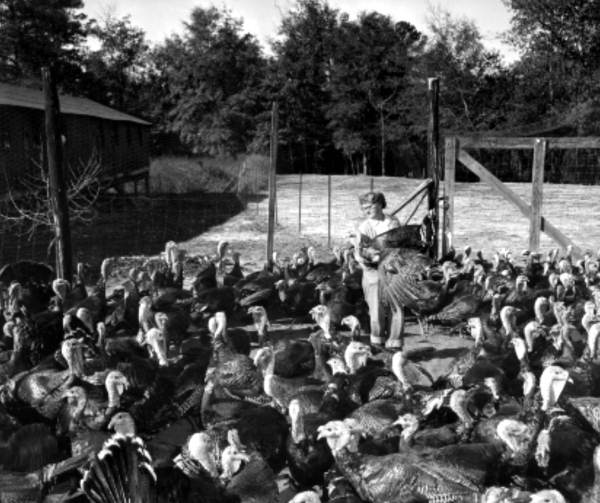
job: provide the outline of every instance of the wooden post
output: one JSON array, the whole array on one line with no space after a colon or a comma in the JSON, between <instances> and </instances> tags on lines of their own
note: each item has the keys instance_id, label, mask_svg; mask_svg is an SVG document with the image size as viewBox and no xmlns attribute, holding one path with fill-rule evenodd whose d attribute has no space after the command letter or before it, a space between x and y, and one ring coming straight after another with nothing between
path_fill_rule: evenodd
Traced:
<instances>
[{"instance_id":1,"label":"wooden post","mask_svg":"<svg viewBox=\"0 0 600 503\"><path fill-rule=\"evenodd\" d=\"M267 249L267 260L270 264L272 260L274 248L275 215L276 193L276 172L277 158L278 136L278 104L274 101L272 108L272 119L271 132L270 155L269 188L268 213Z\"/></svg>"},{"instance_id":2,"label":"wooden post","mask_svg":"<svg viewBox=\"0 0 600 503\"><path fill-rule=\"evenodd\" d=\"M445 161L444 186L444 203L443 228L442 251L442 256L446 255L453 246L454 228L454 199L457 155L458 147L458 140L454 137L449 137L445 139L445 151L444 155Z\"/></svg>"},{"instance_id":3,"label":"wooden post","mask_svg":"<svg viewBox=\"0 0 600 503\"><path fill-rule=\"evenodd\" d=\"M328 186L327 184L328 194L327 198L328 204L328 248L331 248L331 175L328 175Z\"/></svg>"},{"instance_id":4,"label":"wooden post","mask_svg":"<svg viewBox=\"0 0 600 503\"><path fill-rule=\"evenodd\" d=\"M431 249L432 256L436 256L438 252L439 216L438 218L439 206L438 198L439 188L440 171L439 164L439 78L428 78L429 104L428 147L428 171L427 176L434 181L430 188L428 203L428 210L433 226L433 241Z\"/></svg>"},{"instance_id":5,"label":"wooden post","mask_svg":"<svg viewBox=\"0 0 600 503\"><path fill-rule=\"evenodd\" d=\"M544 171L545 158L547 143L544 139L536 139L534 147L532 174L532 193L531 214L529 238L529 250L532 252L538 251L540 244L540 235L542 228L542 213L543 193Z\"/></svg>"},{"instance_id":6,"label":"wooden post","mask_svg":"<svg viewBox=\"0 0 600 503\"><path fill-rule=\"evenodd\" d=\"M301 234L301 228L302 206L302 192L303 176L302 172L300 172L299 177L299 183L298 204L298 233Z\"/></svg>"},{"instance_id":7,"label":"wooden post","mask_svg":"<svg viewBox=\"0 0 600 503\"><path fill-rule=\"evenodd\" d=\"M52 70L44 66L42 73L44 100L46 145L48 169L50 202L54 223L57 277L72 281L72 261L71 238L66 183L62 163L62 147L60 131L58 126L59 112L60 108L57 89Z\"/></svg>"},{"instance_id":8,"label":"wooden post","mask_svg":"<svg viewBox=\"0 0 600 503\"><path fill-rule=\"evenodd\" d=\"M380 116L381 138L381 176L386 176L385 165L385 126L383 110L383 102L380 106Z\"/></svg>"},{"instance_id":9,"label":"wooden post","mask_svg":"<svg viewBox=\"0 0 600 503\"><path fill-rule=\"evenodd\" d=\"M370 179L370 192L373 192L374 190L374 179L372 176Z\"/></svg>"}]
</instances>

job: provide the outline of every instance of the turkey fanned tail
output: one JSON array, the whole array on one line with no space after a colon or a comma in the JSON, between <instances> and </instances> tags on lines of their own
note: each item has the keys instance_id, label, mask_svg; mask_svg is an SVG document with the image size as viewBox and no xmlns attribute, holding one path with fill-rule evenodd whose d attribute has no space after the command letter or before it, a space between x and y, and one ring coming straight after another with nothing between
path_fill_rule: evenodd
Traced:
<instances>
[{"instance_id":1,"label":"turkey fanned tail","mask_svg":"<svg viewBox=\"0 0 600 503\"><path fill-rule=\"evenodd\" d=\"M143 442L139 437L121 435L117 434L110 438L105 444L94 460L89 470L85 472L80 484L82 490L91 502L98 503L138 503L155 502L155 495L156 475L152 467L152 460L145 448Z\"/></svg>"}]
</instances>

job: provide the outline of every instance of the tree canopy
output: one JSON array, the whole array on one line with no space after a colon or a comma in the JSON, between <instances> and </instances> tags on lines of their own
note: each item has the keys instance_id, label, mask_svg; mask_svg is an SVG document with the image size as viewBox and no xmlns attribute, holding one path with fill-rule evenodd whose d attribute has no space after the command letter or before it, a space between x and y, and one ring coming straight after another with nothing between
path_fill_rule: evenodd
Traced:
<instances>
[{"instance_id":1,"label":"tree canopy","mask_svg":"<svg viewBox=\"0 0 600 503\"><path fill-rule=\"evenodd\" d=\"M441 77L441 124L445 132L507 130L549 119L573 124L579 133L594 133L598 127L598 72L600 68L600 0L503 0L512 15L511 30L504 35L520 52L521 58L508 65L497 51L488 49L476 24L467 18L457 18L440 9L432 9L427 29L422 32L408 22L368 10L353 18L322 0L297 0L283 18L270 48L264 48L225 7L195 8L178 33L157 44L149 44L143 31L126 18L87 19L82 12L83 0L0 0L0 60L2 80L35 86L41 65L51 64L58 68L63 91L84 96L152 121L155 151L170 150L175 138L182 152L214 155L264 151L268 148L271 103L279 101L283 170L395 173L397 165L409 173L423 164L427 113L426 78Z\"/></svg>"}]
</instances>

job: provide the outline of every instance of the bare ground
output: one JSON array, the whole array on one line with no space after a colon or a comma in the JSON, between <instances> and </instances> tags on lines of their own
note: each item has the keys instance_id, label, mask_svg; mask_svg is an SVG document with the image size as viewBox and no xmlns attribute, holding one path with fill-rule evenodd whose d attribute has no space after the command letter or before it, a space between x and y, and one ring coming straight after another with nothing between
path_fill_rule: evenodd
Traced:
<instances>
[{"instance_id":1,"label":"bare ground","mask_svg":"<svg viewBox=\"0 0 600 503\"><path fill-rule=\"evenodd\" d=\"M488 256L495 251L504 248L519 252L527 247L529 222L518 210L483 183L456 183L454 245L459 248L468 244L475 249L480 249ZM302 183L301 229L298 224L299 206L299 175L279 175L278 182L277 226L275 236L275 249L283 255L289 255L303 245L313 245L325 258L328 248L328 218L327 175L303 175ZM594 218L600 209L600 186L545 184L543 215L582 248L596 250L600 247L600 227ZM244 211L208 231L180 244L192 254L212 252L219 240L225 239L242 253L242 260L251 270L261 266L265 261L268 200L264 198L250 203ZM370 177L356 176L332 176L331 219L331 246L344 243L362 217L358 204L358 195L370 189ZM392 211L410 192L420 184L421 180L391 177L374 178L374 188L385 193L388 203L388 211ZM510 183L506 184L526 201L530 202L531 184ZM403 224L416 206L412 204L397 215ZM551 239L543 234L540 249L547 250L556 246ZM412 221L417 223L424 215L424 210L419 208Z\"/></svg>"}]
</instances>

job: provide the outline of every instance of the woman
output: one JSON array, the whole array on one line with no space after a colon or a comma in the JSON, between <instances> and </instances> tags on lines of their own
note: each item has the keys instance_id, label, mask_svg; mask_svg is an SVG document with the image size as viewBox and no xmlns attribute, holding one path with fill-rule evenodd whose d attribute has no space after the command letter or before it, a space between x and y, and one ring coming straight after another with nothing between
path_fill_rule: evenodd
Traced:
<instances>
[{"instance_id":1,"label":"woman","mask_svg":"<svg viewBox=\"0 0 600 503\"><path fill-rule=\"evenodd\" d=\"M358 226L355 245L356 257L363 269L362 284L365 300L369 308L370 322L370 345L381 348L385 342L385 347L396 350L402 347L401 335L403 330L404 318L402 310L397 314L393 314L390 308L383 305L380 300L379 279L377 265L366 261L361 252L375 237L390 230L400 226L398 219L383 212L386 207L386 201L382 192L369 192L359 197L360 206L366 217Z\"/></svg>"}]
</instances>

